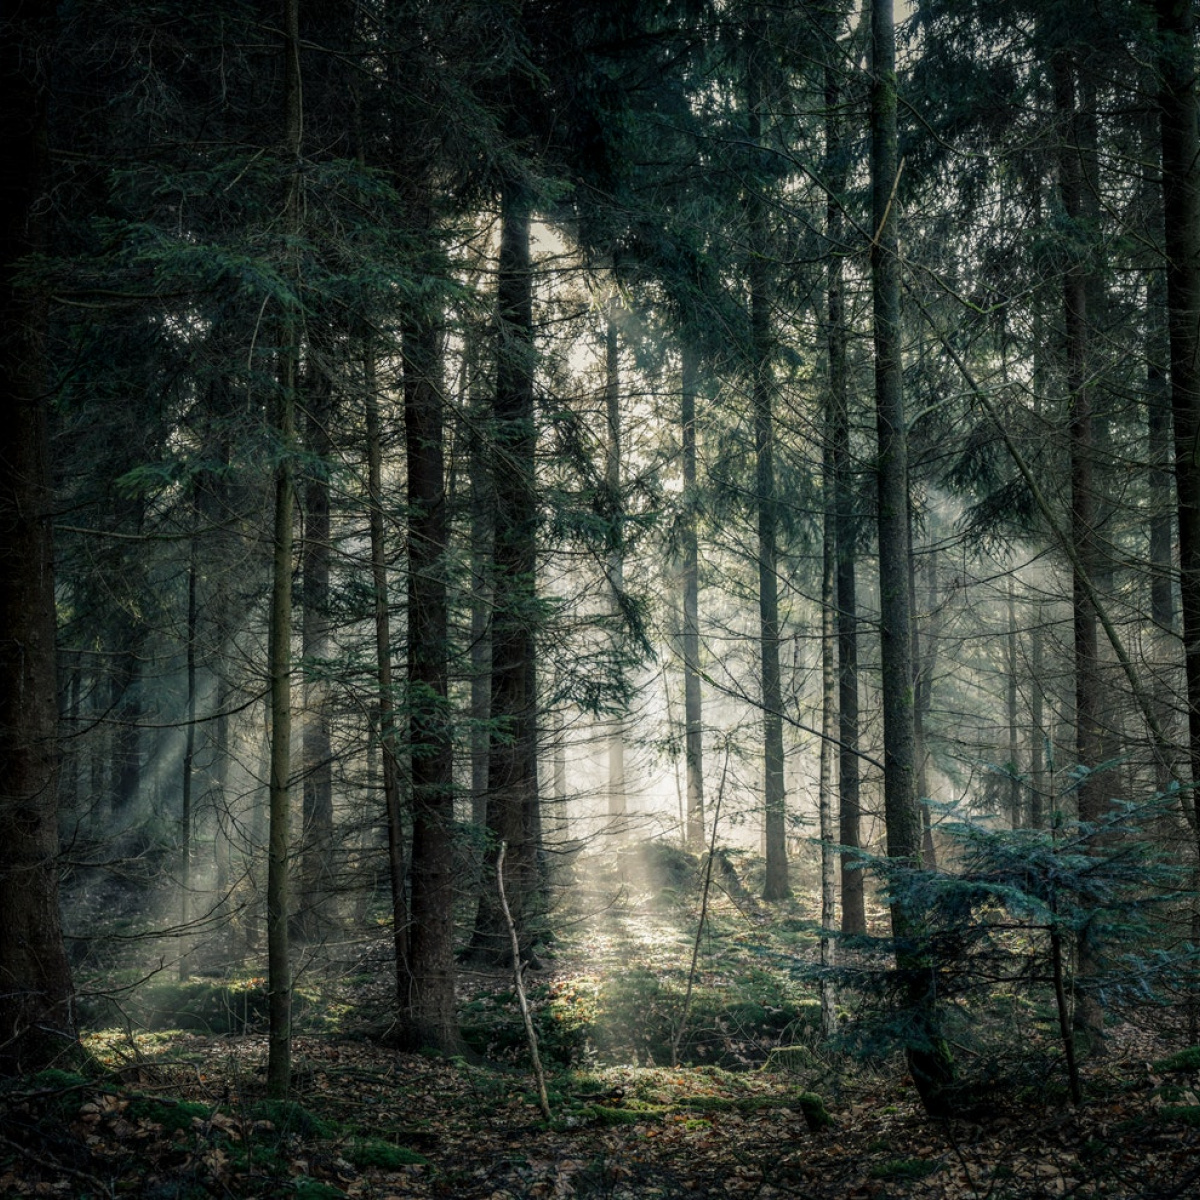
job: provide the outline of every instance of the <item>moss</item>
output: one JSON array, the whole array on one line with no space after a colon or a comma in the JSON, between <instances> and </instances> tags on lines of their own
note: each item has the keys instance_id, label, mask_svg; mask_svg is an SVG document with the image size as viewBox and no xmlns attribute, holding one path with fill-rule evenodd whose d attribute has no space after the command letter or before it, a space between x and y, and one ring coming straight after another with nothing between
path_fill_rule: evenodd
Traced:
<instances>
[{"instance_id":1,"label":"moss","mask_svg":"<svg viewBox=\"0 0 1200 1200\"><path fill-rule=\"evenodd\" d=\"M796 1101L809 1129L814 1132L832 1126L834 1122L821 1097L814 1093L806 1092L800 1094Z\"/></svg>"},{"instance_id":2,"label":"moss","mask_svg":"<svg viewBox=\"0 0 1200 1200\"><path fill-rule=\"evenodd\" d=\"M210 1107L198 1103L149 1097L138 1097L131 1100L125 1114L130 1121L144 1120L159 1125L166 1132L180 1131L189 1132L194 1128L194 1120L206 1120L212 1115Z\"/></svg>"},{"instance_id":3,"label":"moss","mask_svg":"<svg viewBox=\"0 0 1200 1200\"><path fill-rule=\"evenodd\" d=\"M1154 1070L1168 1072L1193 1072L1200 1071L1200 1046L1193 1046L1185 1049L1164 1059L1156 1061L1152 1064Z\"/></svg>"},{"instance_id":4,"label":"moss","mask_svg":"<svg viewBox=\"0 0 1200 1200\"><path fill-rule=\"evenodd\" d=\"M405 1165L420 1165L429 1162L424 1156L412 1150L375 1139L354 1139L343 1151L343 1156L358 1169L375 1168L386 1170L396 1170Z\"/></svg>"},{"instance_id":5,"label":"moss","mask_svg":"<svg viewBox=\"0 0 1200 1200\"><path fill-rule=\"evenodd\" d=\"M331 1124L319 1118L294 1101L281 1101L267 1100L255 1104L251 1112L257 1119L270 1121L278 1134L294 1134L304 1138L326 1138L334 1136L336 1130Z\"/></svg>"},{"instance_id":6,"label":"moss","mask_svg":"<svg viewBox=\"0 0 1200 1200\"><path fill-rule=\"evenodd\" d=\"M6 1099L17 1098L29 1104L31 1110L48 1119L55 1121L67 1120L75 1116L86 1097L83 1092L96 1090L97 1085L80 1075L60 1069L47 1069L29 1077L6 1082L0 1086L0 1095Z\"/></svg>"},{"instance_id":7,"label":"moss","mask_svg":"<svg viewBox=\"0 0 1200 1200\"><path fill-rule=\"evenodd\" d=\"M290 1160L281 1150L278 1145L272 1147L259 1144L236 1143L225 1147L231 1169L237 1173L250 1173L261 1175L286 1177L289 1173Z\"/></svg>"},{"instance_id":8,"label":"moss","mask_svg":"<svg viewBox=\"0 0 1200 1200\"><path fill-rule=\"evenodd\" d=\"M293 1181L291 1194L298 1200L344 1200L346 1193L340 1189L312 1178L302 1177Z\"/></svg>"},{"instance_id":9,"label":"moss","mask_svg":"<svg viewBox=\"0 0 1200 1200\"><path fill-rule=\"evenodd\" d=\"M50 1068L42 1071L28 1078L25 1082L26 1087L39 1091L59 1091L77 1088L88 1085L88 1080L81 1075L72 1072Z\"/></svg>"},{"instance_id":10,"label":"moss","mask_svg":"<svg viewBox=\"0 0 1200 1200\"><path fill-rule=\"evenodd\" d=\"M1184 1105L1174 1106L1164 1105L1159 1111L1160 1116L1165 1120L1170 1120L1194 1127L1200 1127L1200 1105Z\"/></svg>"},{"instance_id":11,"label":"moss","mask_svg":"<svg viewBox=\"0 0 1200 1200\"><path fill-rule=\"evenodd\" d=\"M600 1124L612 1126L637 1124L643 1122L660 1120L664 1112L663 1107L635 1105L618 1107L596 1104L587 1105L584 1111L585 1115Z\"/></svg>"},{"instance_id":12,"label":"moss","mask_svg":"<svg viewBox=\"0 0 1200 1200\"><path fill-rule=\"evenodd\" d=\"M914 1182L923 1179L937 1172L941 1167L940 1161L929 1159L893 1159L877 1165L870 1170L871 1178L901 1182L907 1181Z\"/></svg>"}]
</instances>

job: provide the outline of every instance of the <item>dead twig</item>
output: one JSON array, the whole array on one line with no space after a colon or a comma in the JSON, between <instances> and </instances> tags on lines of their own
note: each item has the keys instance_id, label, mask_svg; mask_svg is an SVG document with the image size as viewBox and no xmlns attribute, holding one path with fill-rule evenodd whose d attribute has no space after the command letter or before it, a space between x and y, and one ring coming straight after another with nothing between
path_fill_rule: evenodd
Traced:
<instances>
[{"instance_id":1,"label":"dead twig","mask_svg":"<svg viewBox=\"0 0 1200 1200\"><path fill-rule=\"evenodd\" d=\"M523 964L520 957L519 940L506 897L503 878L503 866L508 843L502 841L497 861L497 886L502 910L511 940L515 984L538 1088L540 1108L547 1121L552 1119L544 1073L540 1057L538 1043L523 982Z\"/></svg>"},{"instance_id":2,"label":"dead twig","mask_svg":"<svg viewBox=\"0 0 1200 1200\"><path fill-rule=\"evenodd\" d=\"M713 818L709 852L706 862L700 912L691 957L683 1006L678 1025L671 1047L671 1066L677 1068L679 1051L689 1018L700 947L707 916L707 912L712 880L712 872L721 806L726 782L729 758L729 746L727 741L723 768Z\"/></svg>"}]
</instances>

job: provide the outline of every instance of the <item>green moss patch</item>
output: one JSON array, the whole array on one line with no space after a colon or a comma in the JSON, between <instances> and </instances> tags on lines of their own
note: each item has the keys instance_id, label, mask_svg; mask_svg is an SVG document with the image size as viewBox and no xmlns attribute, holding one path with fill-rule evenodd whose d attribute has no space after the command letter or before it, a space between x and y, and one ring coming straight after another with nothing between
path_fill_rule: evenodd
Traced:
<instances>
[{"instance_id":1,"label":"green moss patch","mask_svg":"<svg viewBox=\"0 0 1200 1200\"><path fill-rule=\"evenodd\" d=\"M125 1113L127 1120L148 1122L160 1127L166 1132L180 1131L189 1132L195 1128L195 1122L209 1120L212 1110L204 1104L151 1097L136 1097L130 1101Z\"/></svg>"},{"instance_id":2,"label":"green moss patch","mask_svg":"<svg viewBox=\"0 0 1200 1200\"><path fill-rule=\"evenodd\" d=\"M335 1127L310 1112L297 1102L267 1100L255 1104L251 1112L256 1119L270 1122L277 1134L294 1134L304 1138L328 1138L336 1135Z\"/></svg>"},{"instance_id":3,"label":"green moss patch","mask_svg":"<svg viewBox=\"0 0 1200 1200\"><path fill-rule=\"evenodd\" d=\"M1176 1106L1166 1105L1159 1110L1160 1116L1165 1120L1172 1120L1193 1127L1200 1127L1200 1105L1180 1105Z\"/></svg>"},{"instance_id":4,"label":"green moss patch","mask_svg":"<svg viewBox=\"0 0 1200 1200\"><path fill-rule=\"evenodd\" d=\"M586 1106L585 1114L597 1123L610 1126L629 1125L650 1120L661 1119L662 1111L636 1107L614 1107L596 1104Z\"/></svg>"},{"instance_id":5,"label":"green moss patch","mask_svg":"<svg viewBox=\"0 0 1200 1200\"><path fill-rule=\"evenodd\" d=\"M941 1169L941 1164L938 1160L913 1158L891 1160L877 1165L869 1172L872 1178L897 1182L916 1182L929 1176Z\"/></svg>"},{"instance_id":6,"label":"green moss patch","mask_svg":"<svg viewBox=\"0 0 1200 1200\"><path fill-rule=\"evenodd\" d=\"M1185 1073L1200 1071L1200 1046L1193 1046L1185 1049L1164 1059L1156 1061L1152 1065L1156 1071Z\"/></svg>"},{"instance_id":7,"label":"green moss patch","mask_svg":"<svg viewBox=\"0 0 1200 1200\"><path fill-rule=\"evenodd\" d=\"M375 1139L359 1139L355 1138L342 1151L344 1158L357 1168L362 1169L374 1168L387 1171L396 1170L407 1165L427 1165L428 1159L413 1150Z\"/></svg>"}]
</instances>

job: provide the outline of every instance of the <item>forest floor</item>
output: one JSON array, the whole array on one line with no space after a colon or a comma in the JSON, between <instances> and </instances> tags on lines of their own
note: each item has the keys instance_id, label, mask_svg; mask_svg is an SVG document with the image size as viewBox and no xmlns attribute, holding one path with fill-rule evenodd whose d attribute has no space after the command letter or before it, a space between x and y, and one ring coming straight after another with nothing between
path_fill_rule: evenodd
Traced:
<instances>
[{"instance_id":1,"label":"forest floor","mask_svg":"<svg viewBox=\"0 0 1200 1200\"><path fill-rule=\"evenodd\" d=\"M87 1038L94 1065L83 1075L51 1070L0 1089L0 1195L195 1200L205 1197L391 1198L437 1197L485 1200L580 1197L881 1199L885 1198L1200 1197L1200 1110L1197 1060L1167 1061L1180 1042L1148 1027L1114 1023L1085 1072L1087 1102L1072 1109L1053 1053L1043 1054L1044 1074L977 1092L961 1120L932 1120L923 1114L900 1061L828 1054L813 1034L811 985L795 985L763 965L767 934L777 951L789 922L727 901L704 938L682 1068L667 1066L694 935L683 912L628 909L560 944L544 971L530 978L547 1060L552 1119L544 1120L523 1048L510 977L501 972L464 972L461 999L472 1052L452 1059L399 1053L369 1031L367 1017L387 1011L387 968L330 978L299 1022L293 1099L282 1103L265 1100L266 1038L250 1012L256 980L243 981L244 1024L228 1030L163 1028L137 1033L112 1029ZM833 1121L822 1127L802 1098L819 1093ZM794 951L811 940L811 925L796 917ZM1029 1023L1016 1057L1042 1035Z\"/></svg>"},{"instance_id":2,"label":"forest floor","mask_svg":"<svg viewBox=\"0 0 1200 1200\"><path fill-rule=\"evenodd\" d=\"M297 1039L297 1099L282 1105L261 1100L266 1047L262 1036L213 1037L182 1033L157 1038L153 1053L99 1081L40 1076L7 1094L0 1130L0 1194L26 1196L191 1198L208 1197L441 1197L487 1200L545 1197L779 1198L992 1197L1193 1197L1200 1194L1200 1132L1188 1117L1165 1111L1159 1096L1163 1078L1148 1067L1144 1037L1114 1030L1101 1073L1092 1077L1091 1100L1078 1110L1051 1103L999 1106L984 1118L933 1122L922 1114L902 1076L855 1082L828 1105L834 1124L813 1132L802 1115L796 1085L785 1075L714 1068L615 1067L553 1076L554 1120L544 1121L526 1073L393 1052L372 1042L326 1037Z\"/></svg>"}]
</instances>

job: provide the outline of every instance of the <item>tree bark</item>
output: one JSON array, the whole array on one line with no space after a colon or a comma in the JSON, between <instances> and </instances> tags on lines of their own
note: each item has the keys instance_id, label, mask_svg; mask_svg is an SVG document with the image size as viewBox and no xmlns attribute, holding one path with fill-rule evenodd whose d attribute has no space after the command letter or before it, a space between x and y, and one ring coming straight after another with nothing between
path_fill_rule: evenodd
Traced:
<instances>
[{"instance_id":1,"label":"tree bark","mask_svg":"<svg viewBox=\"0 0 1200 1200\"><path fill-rule=\"evenodd\" d=\"M1066 381L1070 404L1069 441L1070 459L1071 537L1079 563L1073 570L1073 652L1075 672L1075 743L1078 766L1085 772L1076 791L1079 820L1091 823L1101 818L1105 809L1105 782L1097 769L1104 760L1104 682L1099 653L1098 616L1086 581L1096 579L1102 566L1097 533L1098 508L1094 477L1095 446L1088 362L1088 313L1089 273L1078 249L1070 250L1074 258L1063 275L1063 320L1066 362ZM1076 68L1070 50L1058 50L1051 62L1055 111L1060 124L1059 199L1069 225L1078 228L1084 216L1083 127L1076 101ZM1075 1003L1076 1028L1095 1034L1102 1029L1103 1015L1094 997L1083 991ZM1087 946L1079 947L1078 977L1083 979L1095 969Z\"/></svg>"},{"instance_id":2,"label":"tree bark","mask_svg":"<svg viewBox=\"0 0 1200 1200\"><path fill-rule=\"evenodd\" d=\"M610 544L607 565L611 597L614 684L618 697L624 696L624 642L621 598L624 588L624 510L622 484L622 467L619 330L616 316L619 300L613 295L607 305L605 335L605 413L607 436L606 442L605 479L613 526L609 534ZM611 831L621 840L628 835L625 748L625 715L623 711L611 720L608 738L608 814Z\"/></svg>"},{"instance_id":3,"label":"tree bark","mask_svg":"<svg viewBox=\"0 0 1200 1200\"><path fill-rule=\"evenodd\" d=\"M444 466L440 331L435 313L412 308L402 320L407 477L409 574L408 593L408 647L409 723L413 817L411 923L408 992L402 1018L405 1040L414 1050L426 1046L451 1054L459 1048L455 993L454 940L454 800L451 710L448 702L447 507ZM431 221L421 220L431 233Z\"/></svg>"},{"instance_id":4,"label":"tree bark","mask_svg":"<svg viewBox=\"0 0 1200 1200\"><path fill-rule=\"evenodd\" d=\"M486 450L490 434L483 405L473 403L469 450L471 586L470 719L472 821L479 826L485 826L487 818L487 788L491 676L491 615L492 501L491 472Z\"/></svg>"},{"instance_id":5,"label":"tree bark","mask_svg":"<svg viewBox=\"0 0 1200 1200\"><path fill-rule=\"evenodd\" d=\"M303 817L302 854L299 904L294 923L296 934L308 941L320 941L330 934L336 925L333 853L333 759L329 709L329 688L325 678L331 653L329 623L331 542L330 495L328 473L333 446L329 426L333 413L332 389L327 363L313 361L306 372L305 439L309 471L304 487L304 535L302 553L302 620L301 645L305 668L303 711Z\"/></svg>"},{"instance_id":6,"label":"tree bark","mask_svg":"<svg viewBox=\"0 0 1200 1200\"><path fill-rule=\"evenodd\" d=\"M871 0L871 175L873 236L871 254L878 459L878 536L884 748L884 802L888 857L914 868L920 866L922 831L916 792L911 623L908 580L908 451L902 380L900 287L896 203L899 170L893 0ZM934 1115L946 1112L952 1064L938 1028L935 985L920 949L924 928L923 914L903 899L894 899L890 911L899 972L905 977L910 1027L906 1049L909 1068L925 1109Z\"/></svg>"},{"instance_id":7,"label":"tree bark","mask_svg":"<svg viewBox=\"0 0 1200 1200\"><path fill-rule=\"evenodd\" d=\"M1008 626L1006 640L1006 683L1008 746L1008 794L1011 825L1015 830L1024 824L1022 788L1018 766L1018 664L1019 660L1014 581L1011 573L1007 580L1006 611Z\"/></svg>"},{"instance_id":8,"label":"tree bark","mask_svg":"<svg viewBox=\"0 0 1200 1200\"><path fill-rule=\"evenodd\" d=\"M845 223L841 202L847 186L848 156L841 117L841 64L834 60L839 19L830 11L826 65L824 71L826 208L825 223L828 252L826 291L829 422L827 432L831 453L829 468L832 475L836 561L835 589L838 699L838 841L848 850L840 856L841 933L855 936L866 932L864 877L852 851L860 846L860 779L858 754L859 718L857 632L855 500L851 477L847 376L847 333L844 311L844 250Z\"/></svg>"},{"instance_id":9,"label":"tree bark","mask_svg":"<svg viewBox=\"0 0 1200 1200\"><path fill-rule=\"evenodd\" d=\"M698 353L685 341L681 349L681 433L683 482L681 544L682 548L684 709L686 778L686 845L695 853L702 851L705 843L704 782L703 769L703 717L700 673L699 600L699 573L697 527L697 463L695 406L699 372Z\"/></svg>"},{"instance_id":10,"label":"tree bark","mask_svg":"<svg viewBox=\"0 0 1200 1200\"><path fill-rule=\"evenodd\" d=\"M746 207L749 242L748 283L749 287L750 361L756 464L761 697L764 765L764 849L766 862L763 898L771 902L790 896L786 847L786 804L778 591L777 512L774 448L771 308L768 225L761 181L748 171ZM757 149L762 139L763 82L761 58L767 51L766 35L757 9L750 22L747 65L748 145Z\"/></svg>"},{"instance_id":11,"label":"tree bark","mask_svg":"<svg viewBox=\"0 0 1200 1200\"><path fill-rule=\"evenodd\" d=\"M832 405L827 404L822 449L822 489L823 511L821 618L821 661L822 703L818 809L821 850L821 934L819 951L822 970L821 989L822 1032L828 1038L837 1033L836 988L831 974L836 962L836 903L837 861L833 782L837 715L837 654L835 600L837 567L836 524L835 457L832 433Z\"/></svg>"},{"instance_id":12,"label":"tree bark","mask_svg":"<svg viewBox=\"0 0 1200 1200\"><path fill-rule=\"evenodd\" d=\"M376 674L379 696L380 750L391 899L397 1003L398 1011L404 1010L408 990L409 922L406 879L405 842L401 801L394 686L393 682L387 556L382 498L382 436L374 352L369 346L364 346L365 429L367 444L369 522L374 603Z\"/></svg>"},{"instance_id":13,"label":"tree bark","mask_svg":"<svg viewBox=\"0 0 1200 1200\"><path fill-rule=\"evenodd\" d=\"M490 841L471 948L477 957L506 963L510 954L506 922L498 902L494 877L499 845L508 845L507 896L524 957L534 938L538 887L537 851L538 814L536 646L538 619L536 588L537 507L535 469L536 430L533 397L534 367L532 272L530 253L531 201L522 182L509 179L502 188L497 307L498 351L493 415L494 447L492 680L488 780L488 826Z\"/></svg>"},{"instance_id":14,"label":"tree bark","mask_svg":"<svg viewBox=\"0 0 1200 1200\"><path fill-rule=\"evenodd\" d=\"M185 741L181 773L181 798L179 859L180 921L183 940L178 967L180 981L189 977L189 934L191 891L192 842L194 822L193 799L197 698L197 644L198 622L197 587L199 541L198 532L201 509L199 491L194 491L192 502L192 517L193 527L189 550L185 646Z\"/></svg>"},{"instance_id":15,"label":"tree bark","mask_svg":"<svg viewBox=\"0 0 1200 1200\"><path fill-rule=\"evenodd\" d=\"M38 1070L73 1045L76 1037L71 978L62 938L58 899L56 616L47 412L50 388L44 345L49 303L45 292L18 287L15 276L24 257L44 248L48 162L46 133L48 85L43 57L54 35L53 7L27 2L8 4L0 31L0 74L9 90L0 117L5 221L0 223L0 397L7 427L0 445L0 729L0 997L0 1074L13 1075Z\"/></svg>"},{"instance_id":16,"label":"tree bark","mask_svg":"<svg viewBox=\"0 0 1200 1200\"><path fill-rule=\"evenodd\" d=\"M914 751L916 797L919 806L922 831L922 862L926 869L935 870L937 865L930 810L926 802L929 798L928 775L928 754L926 742L926 719L931 710L933 677L936 663L936 643L932 618L935 602L936 558L934 549L929 551L928 568L931 583L927 588L930 616L927 622L923 641L917 591L918 566L913 538L913 519L910 505L908 559L909 597L912 637Z\"/></svg>"},{"instance_id":17,"label":"tree bark","mask_svg":"<svg viewBox=\"0 0 1200 1200\"><path fill-rule=\"evenodd\" d=\"M1167 271L1168 334L1170 350L1170 391L1175 443L1175 473L1179 539L1181 603L1187 693L1191 778L1200 780L1200 136L1197 132L1197 88L1194 45L1194 14L1189 0L1157 0L1156 10L1161 49L1159 55L1163 217Z\"/></svg>"},{"instance_id":18,"label":"tree bark","mask_svg":"<svg viewBox=\"0 0 1200 1200\"><path fill-rule=\"evenodd\" d=\"M275 486L269 662L271 738L269 783L267 917L268 961L268 1043L267 1092L273 1098L285 1097L291 1084L291 991L289 925L289 879L292 584L295 428L295 400L299 362L299 314L285 309L282 319L279 384L275 430L278 457ZM302 121L298 0L283 0L284 109L283 165L288 173L285 196L284 224L288 236L297 237L301 227L301 179Z\"/></svg>"},{"instance_id":19,"label":"tree bark","mask_svg":"<svg viewBox=\"0 0 1200 1200\"><path fill-rule=\"evenodd\" d=\"M1083 262L1073 262L1062 279L1067 386L1070 405L1071 535L1083 570L1094 580L1098 563L1095 490L1093 480L1094 447L1090 389L1088 385L1087 272ZM1092 772L1103 758L1100 662L1095 608L1077 570L1073 574L1073 615L1076 712L1076 754L1080 766ZM1081 221L1083 205L1083 174L1080 161L1074 66L1069 52L1059 51L1052 62L1055 108L1063 130L1059 161L1060 202L1069 223ZM1078 790L1079 819L1091 822L1103 813L1103 782L1096 774L1088 774Z\"/></svg>"}]
</instances>

